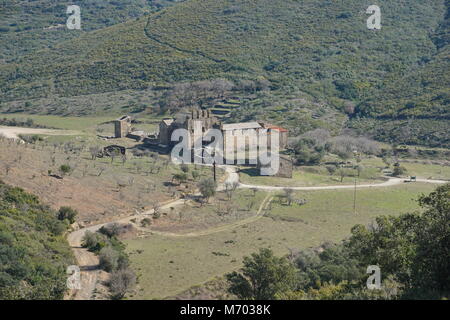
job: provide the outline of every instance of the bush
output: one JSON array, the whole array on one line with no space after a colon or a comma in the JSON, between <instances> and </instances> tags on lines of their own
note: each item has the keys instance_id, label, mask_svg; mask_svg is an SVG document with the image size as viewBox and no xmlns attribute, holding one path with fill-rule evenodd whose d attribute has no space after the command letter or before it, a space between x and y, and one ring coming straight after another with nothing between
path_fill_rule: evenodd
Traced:
<instances>
[{"instance_id":1,"label":"bush","mask_svg":"<svg viewBox=\"0 0 450 320\"><path fill-rule=\"evenodd\" d=\"M195 180L197 180L200 175L201 174L197 171L195 170L191 172L192 178Z\"/></svg>"},{"instance_id":2,"label":"bush","mask_svg":"<svg viewBox=\"0 0 450 320\"><path fill-rule=\"evenodd\" d=\"M275 257L270 249L260 249L260 251L251 255L251 257L245 257L243 261L244 265L240 272L233 272L226 275L227 280L229 284L229 292L235 295L240 299L270 300L275 298L276 294L294 289L296 275L296 271L294 266L288 259Z\"/></svg>"},{"instance_id":3,"label":"bush","mask_svg":"<svg viewBox=\"0 0 450 320\"><path fill-rule=\"evenodd\" d=\"M82 242L82 247L86 248L91 251L96 251L99 245L99 240L97 236L94 232L88 231L86 231L83 237Z\"/></svg>"},{"instance_id":4,"label":"bush","mask_svg":"<svg viewBox=\"0 0 450 320\"><path fill-rule=\"evenodd\" d=\"M132 230L132 224L111 223L106 225L99 229L99 233L103 234L109 238L114 238L120 235Z\"/></svg>"},{"instance_id":5,"label":"bush","mask_svg":"<svg viewBox=\"0 0 450 320\"><path fill-rule=\"evenodd\" d=\"M183 173L188 173L189 171L189 167L185 164L181 164L180 169L181 169Z\"/></svg>"},{"instance_id":6,"label":"bush","mask_svg":"<svg viewBox=\"0 0 450 320\"><path fill-rule=\"evenodd\" d=\"M211 178L207 178L202 180L198 183L198 187L200 191L200 192L204 198L208 201L210 197L214 196L216 192L217 185L215 181Z\"/></svg>"},{"instance_id":7,"label":"bush","mask_svg":"<svg viewBox=\"0 0 450 320\"><path fill-rule=\"evenodd\" d=\"M407 170L406 168L397 164L397 165L394 166L393 175L394 176L396 177L401 176L405 174L406 174Z\"/></svg>"},{"instance_id":8,"label":"bush","mask_svg":"<svg viewBox=\"0 0 450 320\"><path fill-rule=\"evenodd\" d=\"M75 217L77 216L78 212L70 207L61 207L58 212L58 214L57 216L59 220L68 220L72 225L75 221Z\"/></svg>"},{"instance_id":9,"label":"bush","mask_svg":"<svg viewBox=\"0 0 450 320\"><path fill-rule=\"evenodd\" d=\"M99 261L100 268L108 272L111 272L117 269L119 265L119 253L111 247L109 246L100 250L99 257L100 263Z\"/></svg>"},{"instance_id":10,"label":"bush","mask_svg":"<svg viewBox=\"0 0 450 320\"><path fill-rule=\"evenodd\" d=\"M63 176L71 172L71 167L69 165L65 164L63 165L61 165L59 169L60 172Z\"/></svg>"},{"instance_id":11,"label":"bush","mask_svg":"<svg viewBox=\"0 0 450 320\"><path fill-rule=\"evenodd\" d=\"M151 225L152 222L151 219L147 218L144 218L141 222L141 226L143 227L147 227L147 226Z\"/></svg>"},{"instance_id":12,"label":"bush","mask_svg":"<svg viewBox=\"0 0 450 320\"><path fill-rule=\"evenodd\" d=\"M315 165L319 164L325 154L325 147L323 143L313 138L307 137L303 137L291 144L291 148L295 155L296 164L301 165Z\"/></svg>"}]
</instances>

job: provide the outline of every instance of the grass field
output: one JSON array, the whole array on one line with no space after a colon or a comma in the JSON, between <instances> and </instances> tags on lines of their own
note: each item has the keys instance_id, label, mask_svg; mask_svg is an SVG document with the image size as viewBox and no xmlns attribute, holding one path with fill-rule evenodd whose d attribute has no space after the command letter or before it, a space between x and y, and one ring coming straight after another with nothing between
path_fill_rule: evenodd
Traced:
<instances>
[{"instance_id":1,"label":"grass field","mask_svg":"<svg viewBox=\"0 0 450 320\"><path fill-rule=\"evenodd\" d=\"M418 209L417 202L413 201L418 195L432 191L435 185L418 183L398 186L387 189L358 190L357 215L353 214L353 190L323 191L297 194L297 197L306 198L309 202L304 207L295 206L289 207L274 203L271 212L266 216L250 224L218 233L199 237L179 238L153 235L143 239L126 240L127 250L130 254L132 267L139 273L139 290L130 298L143 298L147 299L162 298L175 295L193 286L198 285L230 271L239 268L243 257L253 253L261 247L270 247L278 254L287 254L289 248L306 248L320 245L324 241L339 241L349 235L351 227L357 224L368 224L379 214L398 214Z\"/></svg>"},{"instance_id":2,"label":"grass field","mask_svg":"<svg viewBox=\"0 0 450 320\"><path fill-rule=\"evenodd\" d=\"M308 224L319 225L322 223L332 222L336 229L341 227L343 221L347 221L355 219L353 206L354 190L325 190L320 192L312 191L295 192L295 199L305 199L307 203L301 206L294 204L291 207L283 203L286 201L274 201L270 215L271 218L289 221L300 221ZM388 213L399 213L412 211L417 208L417 204L415 200L421 192L426 193L434 188L431 184L427 185L419 183L411 183L389 188L367 189L357 189L356 196L356 214L366 217L374 217Z\"/></svg>"},{"instance_id":3,"label":"grass field","mask_svg":"<svg viewBox=\"0 0 450 320\"><path fill-rule=\"evenodd\" d=\"M5 118L10 119L14 118L19 119L31 119L37 124L43 125L48 127L60 129L74 130L85 131L90 129L94 129L98 124L115 119L114 115L107 117L64 117L48 115L39 115L25 114L19 113L21 114L0 114L0 118Z\"/></svg>"},{"instance_id":4,"label":"grass field","mask_svg":"<svg viewBox=\"0 0 450 320\"><path fill-rule=\"evenodd\" d=\"M312 167L299 167L294 170L292 179L288 178L273 177L267 176L259 176L256 169L244 169L240 171L241 182L247 184L261 185L278 186L292 186L309 186L332 185L345 185L353 183L354 179L353 175L357 175L356 170L350 169L345 169L346 175L342 182L337 170L332 176L328 173L325 167L314 166ZM357 183L380 183L382 180L381 176L382 176L381 170L375 167L365 167L361 173L360 177L356 177Z\"/></svg>"},{"instance_id":5,"label":"grass field","mask_svg":"<svg viewBox=\"0 0 450 320\"><path fill-rule=\"evenodd\" d=\"M59 129L76 130L91 133L96 130L97 127L101 127L105 123L124 115L119 113L106 116L87 116L79 117L73 116L65 117L49 115L40 115L20 113L8 114L9 113L4 114L0 114L0 118L27 120L28 119L32 119L34 123L48 127ZM156 127L156 123L163 117L151 116L145 116L139 115L138 119L143 122L132 126L145 130L154 130ZM112 124L109 124L112 128Z\"/></svg>"},{"instance_id":6,"label":"grass field","mask_svg":"<svg viewBox=\"0 0 450 320\"><path fill-rule=\"evenodd\" d=\"M435 179L450 180L450 166L446 166L430 164L410 163L403 162L400 164L407 169L407 174L411 176L416 176L419 178L423 178L427 179L430 178Z\"/></svg>"}]
</instances>

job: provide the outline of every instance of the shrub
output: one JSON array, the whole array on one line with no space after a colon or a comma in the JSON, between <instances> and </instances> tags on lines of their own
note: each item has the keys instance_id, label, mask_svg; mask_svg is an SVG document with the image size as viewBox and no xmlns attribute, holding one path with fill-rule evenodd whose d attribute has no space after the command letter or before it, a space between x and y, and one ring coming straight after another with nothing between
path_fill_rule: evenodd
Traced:
<instances>
[{"instance_id":1,"label":"shrub","mask_svg":"<svg viewBox=\"0 0 450 320\"><path fill-rule=\"evenodd\" d=\"M198 187L202 195L206 200L208 203L209 198L215 195L217 186L216 182L211 178L207 178L202 180L198 183Z\"/></svg>"},{"instance_id":2,"label":"shrub","mask_svg":"<svg viewBox=\"0 0 450 320\"><path fill-rule=\"evenodd\" d=\"M181 164L180 169L181 169L183 173L188 173L189 171L189 167L185 164Z\"/></svg>"},{"instance_id":3,"label":"shrub","mask_svg":"<svg viewBox=\"0 0 450 320\"><path fill-rule=\"evenodd\" d=\"M191 172L192 178L195 180L197 180L200 175L201 174L197 171L195 170Z\"/></svg>"},{"instance_id":4,"label":"shrub","mask_svg":"<svg viewBox=\"0 0 450 320\"><path fill-rule=\"evenodd\" d=\"M78 212L70 207L61 207L58 212L58 214L57 216L59 220L68 220L72 225L75 221L75 219L78 213Z\"/></svg>"},{"instance_id":5,"label":"shrub","mask_svg":"<svg viewBox=\"0 0 450 320\"><path fill-rule=\"evenodd\" d=\"M100 268L108 272L111 272L117 269L119 265L119 253L111 247L109 246L100 250L99 257L100 263L99 261Z\"/></svg>"},{"instance_id":6,"label":"shrub","mask_svg":"<svg viewBox=\"0 0 450 320\"><path fill-rule=\"evenodd\" d=\"M393 176L397 176L396 177L406 174L407 170L406 168L397 164L394 166L393 175Z\"/></svg>"},{"instance_id":7,"label":"shrub","mask_svg":"<svg viewBox=\"0 0 450 320\"><path fill-rule=\"evenodd\" d=\"M151 219L147 218L144 218L141 222L141 226L144 227L151 225Z\"/></svg>"},{"instance_id":8,"label":"shrub","mask_svg":"<svg viewBox=\"0 0 450 320\"><path fill-rule=\"evenodd\" d=\"M60 172L63 176L71 172L71 167L69 165L65 164L64 164L60 166L59 170Z\"/></svg>"},{"instance_id":9,"label":"shrub","mask_svg":"<svg viewBox=\"0 0 450 320\"><path fill-rule=\"evenodd\" d=\"M112 237L114 237L120 234L121 230L121 226L117 223L111 223L109 224L104 226L100 228L99 232L111 238Z\"/></svg>"},{"instance_id":10,"label":"shrub","mask_svg":"<svg viewBox=\"0 0 450 320\"><path fill-rule=\"evenodd\" d=\"M92 251L97 247L99 243L97 235L95 233L88 230L85 233L82 240L82 246Z\"/></svg>"}]
</instances>

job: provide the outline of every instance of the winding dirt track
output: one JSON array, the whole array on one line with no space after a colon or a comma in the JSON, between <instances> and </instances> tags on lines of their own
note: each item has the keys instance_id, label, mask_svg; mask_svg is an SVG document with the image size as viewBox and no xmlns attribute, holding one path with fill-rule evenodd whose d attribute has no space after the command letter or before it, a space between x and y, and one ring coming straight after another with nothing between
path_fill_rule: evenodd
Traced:
<instances>
[{"instance_id":1,"label":"winding dirt track","mask_svg":"<svg viewBox=\"0 0 450 320\"><path fill-rule=\"evenodd\" d=\"M98 266L99 261L97 256L81 246L82 239L86 231L90 231L95 232L105 225L113 222L120 223L129 223L132 219L153 214L153 209L141 214L135 214L125 218L110 222L88 227L71 232L67 238L69 245L71 246L81 272L81 290L73 290L66 295L65 299L86 300L91 300L94 292L98 278L99 270ZM235 167L231 166L223 165L220 168L224 169L227 174L226 180L218 186L218 191L224 190L226 184L238 184L239 188L256 189L271 191L277 191L285 189L312 191L319 190L328 190L353 189L355 185L342 185L310 187L281 187L243 184L239 182L239 175ZM262 212L273 199L268 194L261 204L256 215L252 217L223 226L213 228L197 232L193 232L184 234L179 234L167 232L151 231L152 234L170 237L194 237L203 236L233 229L240 226L256 221L262 217ZM0 134L7 138L20 140L19 134L68 135L75 135L79 132L67 130L40 129L16 127L10 127L0 126ZM374 188L395 186L403 183L405 179L395 178L389 178L387 181L379 184L363 184L357 185L357 189L364 188ZM184 204L184 200L177 199L166 204L160 208L166 209ZM418 182L422 182L438 184L448 183L448 181L436 180L417 179Z\"/></svg>"},{"instance_id":2,"label":"winding dirt track","mask_svg":"<svg viewBox=\"0 0 450 320\"><path fill-rule=\"evenodd\" d=\"M108 223L104 223L75 231L69 234L68 241L73 250L79 266L81 270L81 290L78 290L65 298L79 300L87 300L91 299L95 288L99 272L98 265L98 256L81 247L81 242L85 232L90 231L95 232ZM240 226L254 222L263 216L263 211L273 199L269 194L262 202L255 216L236 222L226 225L201 231L183 234L155 231L150 231L150 233L162 236L182 238L183 237L195 237L204 236L224 231L233 229ZM224 190L226 184L237 183L240 188L252 188L271 191L283 190L283 187L278 187L255 185L240 184L238 174L234 166L219 166L226 171L227 177L225 181L218 186L218 190ZM391 178L385 182L378 184L368 184L358 185L357 188L391 187L403 183L405 179ZM354 185L340 185L336 186L306 187L289 187L289 189L298 190L324 190L353 189ZM134 215L115 221L108 222L125 223L129 223L132 219L153 214L153 209L141 214ZM161 209L166 209L184 204L184 200L174 200L162 206ZM449 181L435 180L418 179L417 182L423 182L439 184L447 183Z\"/></svg>"}]
</instances>

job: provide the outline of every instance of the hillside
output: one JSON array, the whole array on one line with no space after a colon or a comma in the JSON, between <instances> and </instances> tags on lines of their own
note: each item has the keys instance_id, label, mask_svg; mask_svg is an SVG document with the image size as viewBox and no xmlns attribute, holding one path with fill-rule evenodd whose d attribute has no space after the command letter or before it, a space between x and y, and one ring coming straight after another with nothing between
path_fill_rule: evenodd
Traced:
<instances>
[{"instance_id":1,"label":"hillside","mask_svg":"<svg viewBox=\"0 0 450 320\"><path fill-rule=\"evenodd\" d=\"M425 144L436 147L442 146L450 148L450 137L448 133L450 129L450 74L449 70L450 54L450 1L446 1L447 10L445 18L431 37L437 49L436 54L424 57L417 67L407 72L400 78L388 83L378 90L379 94L374 97L370 97L359 104L352 124L361 131L369 132L377 138L385 141L412 144Z\"/></svg>"},{"instance_id":2,"label":"hillside","mask_svg":"<svg viewBox=\"0 0 450 320\"><path fill-rule=\"evenodd\" d=\"M0 299L62 299L66 288L66 267L73 264L73 258L70 248L63 235L67 227L67 223L57 220L55 212L40 203L36 197L26 193L21 189L8 186L0 181Z\"/></svg>"},{"instance_id":3,"label":"hillside","mask_svg":"<svg viewBox=\"0 0 450 320\"><path fill-rule=\"evenodd\" d=\"M225 77L232 80L265 78L271 80L273 92L295 94L302 98L306 95L311 102L325 104L344 114L348 105L356 105L354 117L382 120L398 120L408 118L412 115L428 121L442 121L448 117L448 62L446 5L444 0L377 1L382 10L382 31L367 30L365 11L372 1L258 0L189 0L148 16L84 34L72 41L59 44L50 49L35 52L7 65L0 66L0 100L6 108L11 101L53 97L67 97L129 89L144 90L151 86L181 81L199 80Z\"/></svg>"},{"instance_id":4,"label":"hillside","mask_svg":"<svg viewBox=\"0 0 450 320\"><path fill-rule=\"evenodd\" d=\"M174 0L122 0L118 1L110 0L97 1L93 0L66 1L38 0L31 1L25 0L0 0L0 63L13 60L22 55L51 46L63 41L75 38L84 33L127 21L129 19L138 17L146 13L153 12L161 8L174 3ZM66 12L67 6L74 4L79 5L82 12L82 31L70 31L65 28L66 21L68 16Z\"/></svg>"}]
</instances>

